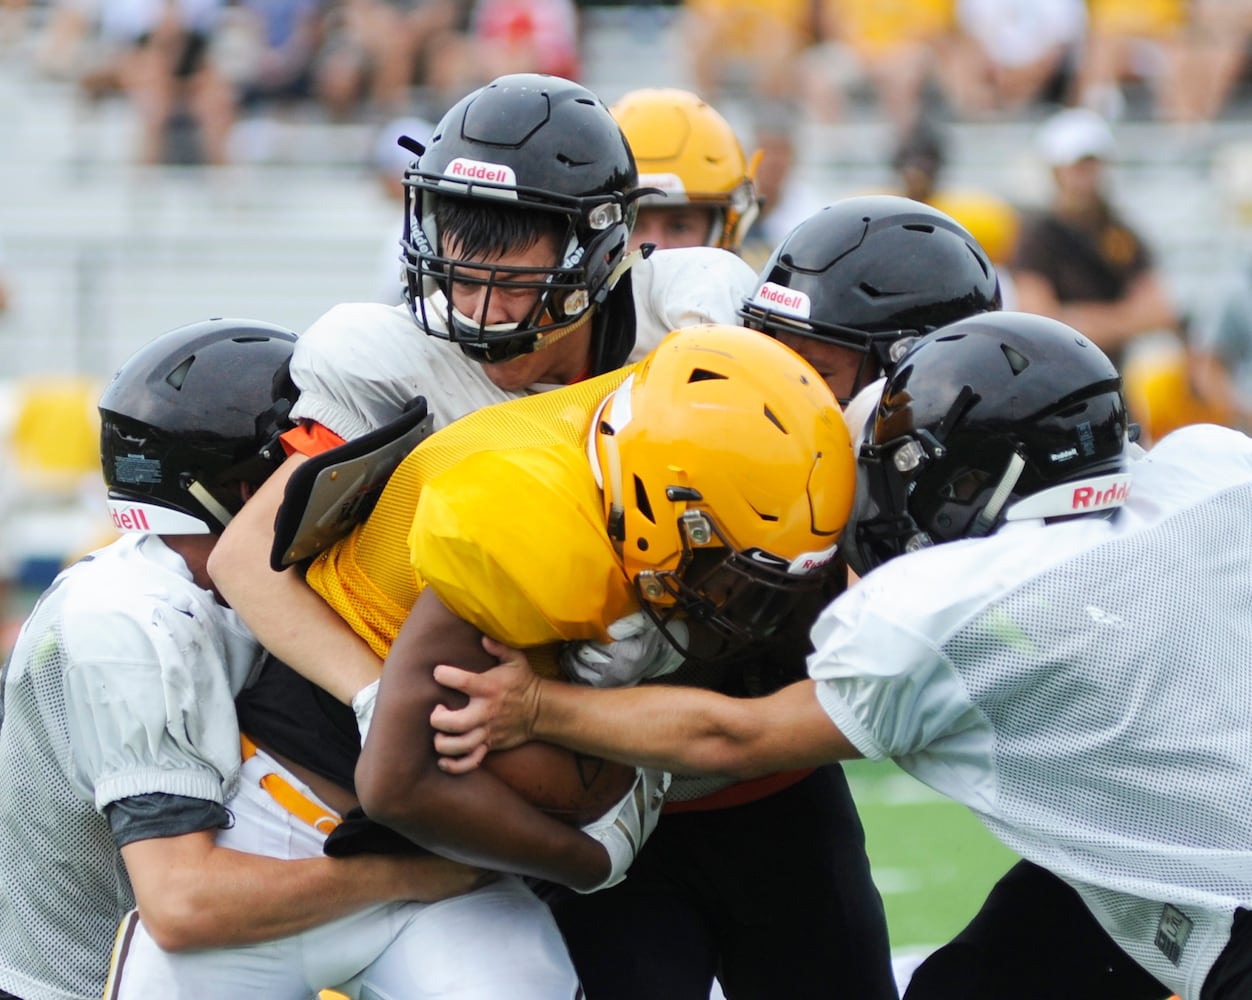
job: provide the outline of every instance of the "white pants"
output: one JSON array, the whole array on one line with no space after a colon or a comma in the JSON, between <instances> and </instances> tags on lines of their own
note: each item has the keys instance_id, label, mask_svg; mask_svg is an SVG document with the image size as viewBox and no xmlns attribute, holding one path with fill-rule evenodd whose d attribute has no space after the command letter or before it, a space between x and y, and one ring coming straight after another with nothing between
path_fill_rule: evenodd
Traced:
<instances>
[{"instance_id":1,"label":"white pants","mask_svg":"<svg viewBox=\"0 0 1252 1000\"><path fill-rule=\"evenodd\" d=\"M112 997L118 1000L246 1000L307 1000L323 988L335 988L355 1000L561 1000L582 995L562 938L548 910L517 877L503 877L478 890L434 904L404 903L378 905L303 933L257 945L170 954L160 950L138 921L127 945L117 954ZM242 766L239 791L227 804L236 819L232 827L219 832L216 842L222 847L280 858L320 857L325 837L278 805L258 783L266 773L277 773L316 801L307 787L261 750Z\"/></svg>"}]
</instances>

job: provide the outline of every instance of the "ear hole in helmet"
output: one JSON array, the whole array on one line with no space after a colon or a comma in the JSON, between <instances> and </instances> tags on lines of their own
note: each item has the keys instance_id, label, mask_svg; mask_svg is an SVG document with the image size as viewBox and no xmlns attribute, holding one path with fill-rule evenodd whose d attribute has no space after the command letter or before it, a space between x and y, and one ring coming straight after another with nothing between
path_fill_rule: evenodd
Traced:
<instances>
[{"instance_id":1,"label":"ear hole in helmet","mask_svg":"<svg viewBox=\"0 0 1252 1000\"><path fill-rule=\"evenodd\" d=\"M641 514L650 522L655 524L655 518L651 504L644 484L640 477L636 476L634 478L636 506Z\"/></svg>"},{"instance_id":2,"label":"ear hole in helmet","mask_svg":"<svg viewBox=\"0 0 1252 1000\"><path fill-rule=\"evenodd\" d=\"M1001 350L1007 360L1014 375L1020 375L1030 364L1030 360L1009 345L1005 344L1001 344Z\"/></svg>"},{"instance_id":3,"label":"ear hole in helmet","mask_svg":"<svg viewBox=\"0 0 1252 1000\"><path fill-rule=\"evenodd\" d=\"M941 497L963 503L967 503L975 499L991 480L991 476L984 471L975 469L965 469L948 481L938 492Z\"/></svg>"},{"instance_id":4,"label":"ear hole in helmet","mask_svg":"<svg viewBox=\"0 0 1252 1000\"><path fill-rule=\"evenodd\" d=\"M190 369L195 360L195 356L193 354L182 362L167 375L165 379L166 383L176 390L181 390Z\"/></svg>"}]
</instances>

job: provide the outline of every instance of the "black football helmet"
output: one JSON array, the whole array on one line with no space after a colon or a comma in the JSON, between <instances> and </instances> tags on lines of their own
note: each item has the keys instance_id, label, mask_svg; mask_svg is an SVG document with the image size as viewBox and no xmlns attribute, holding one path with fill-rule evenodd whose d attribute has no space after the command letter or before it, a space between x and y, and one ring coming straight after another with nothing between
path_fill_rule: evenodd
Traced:
<instances>
[{"instance_id":1,"label":"black football helmet","mask_svg":"<svg viewBox=\"0 0 1252 1000\"><path fill-rule=\"evenodd\" d=\"M407 209L402 253L406 275L406 301L423 330L459 343L466 352L480 361L500 361L536 350L546 338L569 329L607 296L614 272L623 258L635 216L638 174L628 143L606 105L586 88L562 78L537 74L505 75L462 99L441 119L424 151L405 173ZM552 268L482 267L467 269L446 254L436 220L436 204L443 198L470 199L486 207L549 213L565 235L559 246L560 261ZM530 315L520 323L486 325L452 310L450 281L487 285L489 294L505 276L512 290L532 288L539 293ZM444 320L436 325L426 321L432 311Z\"/></svg>"},{"instance_id":2,"label":"black football helmet","mask_svg":"<svg viewBox=\"0 0 1252 1000\"><path fill-rule=\"evenodd\" d=\"M948 215L921 202L893 195L871 195L842 199L802 221L779 244L763 268L753 294L744 301L739 313L747 326L774 335L788 333L831 342L863 355L851 393L839 401L845 404L858 390L893 368L911 340L941 326L975 314L1000 309L1001 299L997 274L986 253L968 231Z\"/></svg>"},{"instance_id":3,"label":"black football helmet","mask_svg":"<svg viewBox=\"0 0 1252 1000\"><path fill-rule=\"evenodd\" d=\"M864 428L858 456L857 497L840 545L853 569L861 575L897 555L940 542L989 534L1006 521L1112 511L1123 503L1129 490L1124 458L1130 430L1119 373L1105 354L1077 330L1055 320L1027 313L997 312L955 322L916 341L887 380L876 412Z\"/></svg>"},{"instance_id":4,"label":"black football helmet","mask_svg":"<svg viewBox=\"0 0 1252 1000\"><path fill-rule=\"evenodd\" d=\"M277 326L252 320L216 318L172 330L150 341L123 364L100 397L102 467L113 521L120 530L177 534L220 533L242 504L237 484L260 485L284 458L276 436L292 425L286 417L298 394L287 373L296 334Z\"/></svg>"}]
</instances>

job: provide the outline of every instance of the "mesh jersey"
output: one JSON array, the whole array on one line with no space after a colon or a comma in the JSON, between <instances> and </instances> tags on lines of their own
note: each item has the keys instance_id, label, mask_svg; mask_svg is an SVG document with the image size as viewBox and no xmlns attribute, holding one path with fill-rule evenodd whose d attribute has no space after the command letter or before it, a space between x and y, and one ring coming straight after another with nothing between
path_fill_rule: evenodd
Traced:
<instances>
[{"instance_id":1,"label":"mesh jersey","mask_svg":"<svg viewBox=\"0 0 1252 1000\"><path fill-rule=\"evenodd\" d=\"M590 469L586 441L590 423L602 399L625 379L627 368L567 388L481 410L443 429L419 445L395 471L368 520L310 564L306 580L383 657L421 590L429 584L452 611L487 634L514 645L531 647L563 640L607 639L606 625L639 608L606 530L600 495Z\"/></svg>"},{"instance_id":2,"label":"mesh jersey","mask_svg":"<svg viewBox=\"0 0 1252 1000\"><path fill-rule=\"evenodd\" d=\"M406 307L369 303L353 303L334 306L306 330L295 344L290 373L301 394L291 413L293 419L318 421L347 441L391 422L414 395L424 395L438 427L480 408L518 396L492 385L481 365L466 359L458 345L420 333ZM635 316L635 345L630 360L639 360L673 329L704 323L738 324L737 309L756 284L754 270L729 251L701 247L659 251L632 267L630 274Z\"/></svg>"},{"instance_id":3,"label":"mesh jersey","mask_svg":"<svg viewBox=\"0 0 1252 1000\"><path fill-rule=\"evenodd\" d=\"M356 438L393 420L414 395L425 395L438 428L490 404L518 396L492 385L481 365L466 359L457 345L421 333L405 306L353 302L333 307L304 332L295 345L290 372L301 393L291 415L298 420L318 422L345 439ZM703 247L658 251L628 272L630 299L614 321L625 324L634 344L632 359L638 360L673 329L705 322L736 324L739 304L753 289L757 278L752 268L728 251ZM247 730L271 748L342 782L352 773L357 747L356 721L349 709L325 698L287 667L265 669L261 685L244 691L237 708ZM340 739L325 739L326 732L338 732ZM402 543L408 523L396 538ZM394 621L385 631L394 636ZM515 517L509 524L525 524Z\"/></svg>"},{"instance_id":4,"label":"mesh jersey","mask_svg":"<svg viewBox=\"0 0 1252 1000\"><path fill-rule=\"evenodd\" d=\"M232 702L255 663L258 647L233 614L193 583L183 561L153 535L127 536L61 573L24 625L4 674L0 752L0 822L5 830L0 845L0 988L30 1000L96 999L103 994L110 950L120 917L134 905L131 887L103 810L114 801L157 792L223 803L240 762Z\"/></svg>"},{"instance_id":5,"label":"mesh jersey","mask_svg":"<svg viewBox=\"0 0 1252 1000\"><path fill-rule=\"evenodd\" d=\"M1252 683L1252 532L1252 439L1207 424L1179 430L1131 465L1133 480L1129 503L1113 519L1009 526L988 539L949 543L886 563L837 600L818 618L810 666L824 710L866 757L891 757L925 783L968 806L1010 848L1071 882L1118 944L1162 982L1183 996L1199 996L1206 973L1228 939L1234 908L1252 906Z\"/></svg>"}]
</instances>

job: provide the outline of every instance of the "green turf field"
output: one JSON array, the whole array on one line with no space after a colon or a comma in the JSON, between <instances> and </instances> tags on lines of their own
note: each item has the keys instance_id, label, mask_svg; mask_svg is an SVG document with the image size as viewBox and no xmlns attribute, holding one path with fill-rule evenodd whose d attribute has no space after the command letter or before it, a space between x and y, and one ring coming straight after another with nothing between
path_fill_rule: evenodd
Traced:
<instances>
[{"instance_id":1,"label":"green turf field","mask_svg":"<svg viewBox=\"0 0 1252 1000\"><path fill-rule=\"evenodd\" d=\"M991 836L967 809L946 800L888 762L857 761L844 765L864 824L874 878L884 899L893 950L898 953L931 949L957 933L977 910L993 884L1018 858Z\"/></svg>"}]
</instances>

